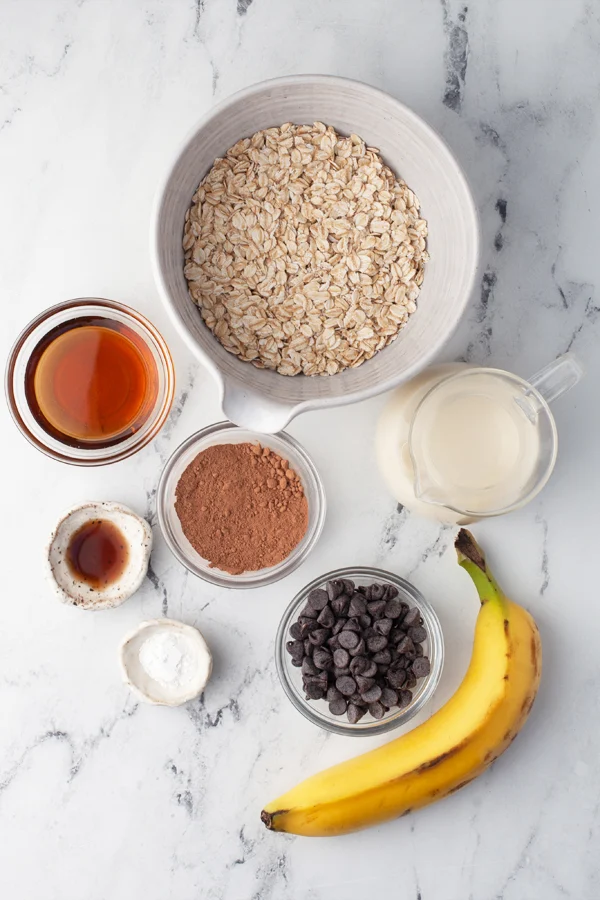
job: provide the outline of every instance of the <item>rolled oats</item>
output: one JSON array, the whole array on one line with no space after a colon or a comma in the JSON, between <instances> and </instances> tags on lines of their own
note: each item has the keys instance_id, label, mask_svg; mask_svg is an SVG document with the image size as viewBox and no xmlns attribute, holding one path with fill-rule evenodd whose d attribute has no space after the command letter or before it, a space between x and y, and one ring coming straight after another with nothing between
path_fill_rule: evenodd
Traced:
<instances>
[{"instance_id":1,"label":"rolled oats","mask_svg":"<svg viewBox=\"0 0 600 900\"><path fill-rule=\"evenodd\" d=\"M428 256L426 248L427 222L419 216L419 202L412 191L383 162L378 152L354 134L344 138L322 123L298 126L287 123L242 139L214 164L195 192L184 226L185 275L191 296L207 325L226 350L259 367L273 369L284 375L331 375L350 367L357 367L393 340L415 310Z\"/></svg>"}]
</instances>

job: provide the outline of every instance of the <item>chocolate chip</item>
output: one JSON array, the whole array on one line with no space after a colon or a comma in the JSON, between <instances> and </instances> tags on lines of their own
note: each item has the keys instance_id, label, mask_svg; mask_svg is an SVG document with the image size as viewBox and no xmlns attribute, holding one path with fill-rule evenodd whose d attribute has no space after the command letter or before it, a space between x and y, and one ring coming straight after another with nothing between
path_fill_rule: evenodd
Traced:
<instances>
[{"instance_id":1,"label":"chocolate chip","mask_svg":"<svg viewBox=\"0 0 600 900\"><path fill-rule=\"evenodd\" d=\"M332 601L339 597L344 591L344 586L342 582L338 580L332 580L327 583L326 588L329 599Z\"/></svg>"},{"instance_id":2,"label":"chocolate chip","mask_svg":"<svg viewBox=\"0 0 600 900\"><path fill-rule=\"evenodd\" d=\"M360 595L355 593L350 602L349 609L349 615L353 617L357 617L362 615L366 613L367 605L365 599Z\"/></svg>"},{"instance_id":3,"label":"chocolate chip","mask_svg":"<svg viewBox=\"0 0 600 900\"><path fill-rule=\"evenodd\" d=\"M360 623L357 618L350 618L345 622L343 630L352 631L360 633L361 629Z\"/></svg>"},{"instance_id":4,"label":"chocolate chip","mask_svg":"<svg viewBox=\"0 0 600 900\"><path fill-rule=\"evenodd\" d=\"M355 680L350 675L338 677L335 685L342 695L349 697L356 691L357 686Z\"/></svg>"},{"instance_id":5,"label":"chocolate chip","mask_svg":"<svg viewBox=\"0 0 600 900\"><path fill-rule=\"evenodd\" d=\"M322 648L317 648L314 652L313 659L314 665L319 669L327 669L333 665L333 659L332 655L329 651Z\"/></svg>"},{"instance_id":6,"label":"chocolate chip","mask_svg":"<svg viewBox=\"0 0 600 900\"><path fill-rule=\"evenodd\" d=\"M355 679L359 693L363 695L375 684L375 680L372 678L368 678L362 675L356 675Z\"/></svg>"},{"instance_id":7,"label":"chocolate chip","mask_svg":"<svg viewBox=\"0 0 600 900\"><path fill-rule=\"evenodd\" d=\"M393 642L393 643L397 644L406 636L406 632L399 626L395 626L390 633L390 638Z\"/></svg>"},{"instance_id":8,"label":"chocolate chip","mask_svg":"<svg viewBox=\"0 0 600 900\"><path fill-rule=\"evenodd\" d=\"M364 655L366 648L365 640L361 637L356 647L350 650L350 656L360 656Z\"/></svg>"},{"instance_id":9,"label":"chocolate chip","mask_svg":"<svg viewBox=\"0 0 600 900\"><path fill-rule=\"evenodd\" d=\"M348 704L347 714L348 720L352 725L357 724L360 719L365 715L365 709L362 708L353 703Z\"/></svg>"},{"instance_id":10,"label":"chocolate chip","mask_svg":"<svg viewBox=\"0 0 600 900\"><path fill-rule=\"evenodd\" d=\"M305 686L305 691L308 698L314 700L318 700L323 699L325 693L323 689L320 684L316 683L310 683Z\"/></svg>"},{"instance_id":11,"label":"chocolate chip","mask_svg":"<svg viewBox=\"0 0 600 900\"><path fill-rule=\"evenodd\" d=\"M308 637L311 632L319 628L318 622L314 619L309 619L303 618L302 620L298 620L301 625L302 635L302 639Z\"/></svg>"},{"instance_id":12,"label":"chocolate chip","mask_svg":"<svg viewBox=\"0 0 600 900\"><path fill-rule=\"evenodd\" d=\"M323 645L330 636L331 632L330 633L329 629L322 628L314 630L309 636L309 642L315 646L319 646Z\"/></svg>"},{"instance_id":13,"label":"chocolate chip","mask_svg":"<svg viewBox=\"0 0 600 900\"><path fill-rule=\"evenodd\" d=\"M361 691L361 693L363 700L370 704L374 703L380 700L382 690L381 686L375 683L369 689L365 691Z\"/></svg>"},{"instance_id":14,"label":"chocolate chip","mask_svg":"<svg viewBox=\"0 0 600 900\"><path fill-rule=\"evenodd\" d=\"M386 649L374 653L372 658L374 662L378 665L389 666L392 660L391 653L389 649L385 648Z\"/></svg>"},{"instance_id":15,"label":"chocolate chip","mask_svg":"<svg viewBox=\"0 0 600 900\"><path fill-rule=\"evenodd\" d=\"M302 661L301 667L303 675L314 675L318 674L318 670L314 662L314 660L307 656L305 656Z\"/></svg>"},{"instance_id":16,"label":"chocolate chip","mask_svg":"<svg viewBox=\"0 0 600 900\"><path fill-rule=\"evenodd\" d=\"M304 636L301 624L298 622L294 622L290 628L290 636L295 640L300 640L304 638Z\"/></svg>"},{"instance_id":17,"label":"chocolate chip","mask_svg":"<svg viewBox=\"0 0 600 900\"><path fill-rule=\"evenodd\" d=\"M326 698L328 702L330 702L343 696L341 694L333 684L327 688Z\"/></svg>"},{"instance_id":18,"label":"chocolate chip","mask_svg":"<svg viewBox=\"0 0 600 900\"><path fill-rule=\"evenodd\" d=\"M332 631L333 635L337 635L343 628L345 624L346 621L343 617L338 619L332 629Z\"/></svg>"},{"instance_id":19,"label":"chocolate chip","mask_svg":"<svg viewBox=\"0 0 600 900\"><path fill-rule=\"evenodd\" d=\"M377 667L376 663L371 660L368 660L368 665L362 673L365 677L374 677L377 673Z\"/></svg>"},{"instance_id":20,"label":"chocolate chip","mask_svg":"<svg viewBox=\"0 0 600 900\"><path fill-rule=\"evenodd\" d=\"M367 604L368 611L371 616L375 618L379 618L383 616L386 604L386 601L381 599L377 599L372 601Z\"/></svg>"},{"instance_id":21,"label":"chocolate chip","mask_svg":"<svg viewBox=\"0 0 600 900\"><path fill-rule=\"evenodd\" d=\"M354 593L355 589L355 585L353 581L349 579L342 579L344 586L345 593L351 598Z\"/></svg>"},{"instance_id":22,"label":"chocolate chip","mask_svg":"<svg viewBox=\"0 0 600 900\"><path fill-rule=\"evenodd\" d=\"M417 657L420 657L424 656L423 644L417 643L419 644L415 644L415 652Z\"/></svg>"},{"instance_id":23,"label":"chocolate chip","mask_svg":"<svg viewBox=\"0 0 600 900\"><path fill-rule=\"evenodd\" d=\"M360 656L356 656L351 660L350 665L350 670L354 676L364 673L363 672L370 666L370 662L364 657Z\"/></svg>"},{"instance_id":24,"label":"chocolate chip","mask_svg":"<svg viewBox=\"0 0 600 900\"><path fill-rule=\"evenodd\" d=\"M399 589L394 585L389 584L387 587L386 598L388 601L395 598L399 595Z\"/></svg>"},{"instance_id":25,"label":"chocolate chip","mask_svg":"<svg viewBox=\"0 0 600 900\"><path fill-rule=\"evenodd\" d=\"M316 619L318 615L318 611L312 607L308 603L303 609L299 615L299 618L309 618Z\"/></svg>"},{"instance_id":26,"label":"chocolate chip","mask_svg":"<svg viewBox=\"0 0 600 900\"><path fill-rule=\"evenodd\" d=\"M389 687L384 687L381 694L380 701L385 708L389 709L398 704L398 695L396 691Z\"/></svg>"},{"instance_id":27,"label":"chocolate chip","mask_svg":"<svg viewBox=\"0 0 600 900\"><path fill-rule=\"evenodd\" d=\"M427 636L426 629L419 625L409 627L408 632L408 636L416 643L421 643L426 640Z\"/></svg>"},{"instance_id":28,"label":"chocolate chip","mask_svg":"<svg viewBox=\"0 0 600 900\"><path fill-rule=\"evenodd\" d=\"M384 595L386 588L384 585L378 584L377 583L372 585L371 590L371 598L374 602L382 599Z\"/></svg>"},{"instance_id":29,"label":"chocolate chip","mask_svg":"<svg viewBox=\"0 0 600 900\"><path fill-rule=\"evenodd\" d=\"M378 719L382 719L385 713L385 710L383 706L378 700L369 704L368 708L369 712L373 718Z\"/></svg>"},{"instance_id":30,"label":"chocolate chip","mask_svg":"<svg viewBox=\"0 0 600 900\"><path fill-rule=\"evenodd\" d=\"M385 616L389 619L396 619L400 616L401 612L401 603L396 599L388 599L386 603L384 612Z\"/></svg>"},{"instance_id":31,"label":"chocolate chip","mask_svg":"<svg viewBox=\"0 0 600 900\"><path fill-rule=\"evenodd\" d=\"M399 705L401 709L407 706L412 702L413 696L411 690L401 690L399 697Z\"/></svg>"},{"instance_id":32,"label":"chocolate chip","mask_svg":"<svg viewBox=\"0 0 600 900\"><path fill-rule=\"evenodd\" d=\"M421 657L414 660L412 664L412 671L417 678L425 677L430 674L430 663L429 659L425 657Z\"/></svg>"},{"instance_id":33,"label":"chocolate chip","mask_svg":"<svg viewBox=\"0 0 600 900\"><path fill-rule=\"evenodd\" d=\"M335 678L344 675L350 674L350 670L349 666L337 666L334 662L333 669L333 673Z\"/></svg>"},{"instance_id":34,"label":"chocolate chip","mask_svg":"<svg viewBox=\"0 0 600 900\"><path fill-rule=\"evenodd\" d=\"M410 668L406 670L406 679L405 688L411 689L415 687L418 680Z\"/></svg>"},{"instance_id":35,"label":"chocolate chip","mask_svg":"<svg viewBox=\"0 0 600 900\"><path fill-rule=\"evenodd\" d=\"M387 636L390 634L393 626L392 620L388 618L383 618L376 621L374 625L374 630L378 633Z\"/></svg>"},{"instance_id":36,"label":"chocolate chip","mask_svg":"<svg viewBox=\"0 0 600 900\"><path fill-rule=\"evenodd\" d=\"M387 646L388 642L387 638L383 635L375 635L375 636L368 638L366 643L369 650L374 653L384 649Z\"/></svg>"},{"instance_id":37,"label":"chocolate chip","mask_svg":"<svg viewBox=\"0 0 600 900\"><path fill-rule=\"evenodd\" d=\"M301 659L304 654L304 649L303 642L299 640L294 640L286 642L286 650L293 658L297 659Z\"/></svg>"},{"instance_id":38,"label":"chocolate chip","mask_svg":"<svg viewBox=\"0 0 600 900\"><path fill-rule=\"evenodd\" d=\"M406 613L402 622L403 626L406 630L410 627L419 624L420 616L420 612L418 608L414 607Z\"/></svg>"},{"instance_id":39,"label":"chocolate chip","mask_svg":"<svg viewBox=\"0 0 600 900\"><path fill-rule=\"evenodd\" d=\"M312 645L308 638L306 638L303 643L305 654L309 656L312 655L314 649L314 645Z\"/></svg>"},{"instance_id":40,"label":"chocolate chip","mask_svg":"<svg viewBox=\"0 0 600 900\"><path fill-rule=\"evenodd\" d=\"M332 650L332 652L339 648L339 644L338 637L335 634L326 641L328 647Z\"/></svg>"},{"instance_id":41,"label":"chocolate chip","mask_svg":"<svg viewBox=\"0 0 600 900\"><path fill-rule=\"evenodd\" d=\"M350 660L350 656L348 652L342 648L338 648L333 654L333 658L334 664L338 667L345 667L349 665Z\"/></svg>"},{"instance_id":42,"label":"chocolate chip","mask_svg":"<svg viewBox=\"0 0 600 900\"><path fill-rule=\"evenodd\" d=\"M326 605L323 609L319 615L317 620L319 624L326 628L330 629L335 624L336 620L335 616L330 606Z\"/></svg>"},{"instance_id":43,"label":"chocolate chip","mask_svg":"<svg viewBox=\"0 0 600 900\"><path fill-rule=\"evenodd\" d=\"M302 660L298 658L296 659L292 658L291 661L291 665L297 667L301 667L302 663Z\"/></svg>"},{"instance_id":44,"label":"chocolate chip","mask_svg":"<svg viewBox=\"0 0 600 900\"><path fill-rule=\"evenodd\" d=\"M398 652L404 655L414 658L415 654L414 644L411 638L407 635L397 644L397 648Z\"/></svg>"},{"instance_id":45,"label":"chocolate chip","mask_svg":"<svg viewBox=\"0 0 600 900\"><path fill-rule=\"evenodd\" d=\"M350 600L344 593L335 599L331 601L331 607L333 611L336 616L346 615Z\"/></svg>"},{"instance_id":46,"label":"chocolate chip","mask_svg":"<svg viewBox=\"0 0 600 900\"><path fill-rule=\"evenodd\" d=\"M326 591L321 589L314 589L309 594L307 600L308 606L314 610L321 611L326 606L329 601L329 597Z\"/></svg>"},{"instance_id":47,"label":"chocolate chip","mask_svg":"<svg viewBox=\"0 0 600 900\"><path fill-rule=\"evenodd\" d=\"M406 675L404 669L389 669L386 676L389 684L392 688L399 689L403 686L406 680Z\"/></svg>"},{"instance_id":48,"label":"chocolate chip","mask_svg":"<svg viewBox=\"0 0 600 900\"><path fill-rule=\"evenodd\" d=\"M350 650L356 647L359 643L359 636L355 631L344 630L339 633L338 638L340 646L346 649Z\"/></svg>"},{"instance_id":49,"label":"chocolate chip","mask_svg":"<svg viewBox=\"0 0 600 900\"><path fill-rule=\"evenodd\" d=\"M367 614L362 614L358 618L360 625L363 630L370 627L372 622L371 617Z\"/></svg>"},{"instance_id":50,"label":"chocolate chip","mask_svg":"<svg viewBox=\"0 0 600 900\"><path fill-rule=\"evenodd\" d=\"M329 710L332 715L340 716L346 713L347 707L347 702L342 695L337 699L332 700L329 704Z\"/></svg>"}]
</instances>

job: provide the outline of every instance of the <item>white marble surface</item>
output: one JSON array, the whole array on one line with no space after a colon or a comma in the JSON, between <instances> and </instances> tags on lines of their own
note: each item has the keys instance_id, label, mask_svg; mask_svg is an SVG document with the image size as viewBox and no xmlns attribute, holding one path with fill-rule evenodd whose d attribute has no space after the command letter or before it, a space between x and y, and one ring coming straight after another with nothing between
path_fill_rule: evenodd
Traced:
<instances>
[{"instance_id":1,"label":"white marble surface","mask_svg":"<svg viewBox=\"0 0 600 900\"><path fill-rule=\"evenodd\" d=\"M600 897L598 846L600 707L600 616L597 603L599 304L598 206L600 198L600 6L578 0L169 0L2 0L0 6L0 254L3 355L21 325L48 305L81 294L114 297L143 310L163 331L177 356L178 403L162 436L138 456L107 469L80 470L49 461L27 445L1 409L3 618L0 629L0 896L31 900L350 900L379 895L401 900L589 900ZM157 536L150 577L139 594L118 610L94 614L58 605L41 578L40 549L60 510L82 499L118 499L153 519L155 482L167 455L190 432L219 418L214 386L174 334L153 286L148 254L148 220L155 186L180 138L214 100L259 79L295 72L339 73L379 85L412 106L443 134L469 173L483 222L483 277L467 316L446 355L504 366L525 375L571 347L587 365L586 381L555 407L562 447L554 478L538 500L518 514L476 527L507 590L534 612L544 633L545 671L540 696L524 733L483 778L441 804L370 832L331 840L294 839L266 832L258 820L261 805L306 774L367 747L352 739L325 736L299 717L281 693L272 660L274 630L284 606L300 585L328 568L351 563L380 564L412 579L440 610L449 658L434 707L453 693L467 666L477 601L452 557L452 532L399 512L374 471L371 435L381 401L299 419L289 429L313 454L326 484L331 510L320 546L300 570L278 585L256 593L219 591L185 574ZM215 675L202 701L175 711L138 704L121 682L116 660L117 642L136 622L163 614L201 626L215 653Z\"/></svg>"}]
</instances>

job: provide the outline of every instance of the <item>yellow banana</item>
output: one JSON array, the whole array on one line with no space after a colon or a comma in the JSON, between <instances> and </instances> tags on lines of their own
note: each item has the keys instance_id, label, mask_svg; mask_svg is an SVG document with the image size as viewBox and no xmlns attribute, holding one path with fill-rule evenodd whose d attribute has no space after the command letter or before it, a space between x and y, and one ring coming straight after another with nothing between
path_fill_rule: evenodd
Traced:
<instances>
[{"instance_id":1,"label":"yellow banana","mask_svg":"<svg viewBox=\"0 0 600 900\"><path fill-rule=\"evenodd\" d=\"M463 529L455 540L459 562L475 582L481 603L475 630L473 653L466 676L454 696L427 721L410 732L377 749L312 776L265 807L260 816L269 829L309 836L329 836L352 832L399 816L453 793L477 777L507 748L527 719L535 698L541 674L541 643L537 626L528 612L505 597L487 568L483 554L470 533Z\"/></svg>"}]
</instances>

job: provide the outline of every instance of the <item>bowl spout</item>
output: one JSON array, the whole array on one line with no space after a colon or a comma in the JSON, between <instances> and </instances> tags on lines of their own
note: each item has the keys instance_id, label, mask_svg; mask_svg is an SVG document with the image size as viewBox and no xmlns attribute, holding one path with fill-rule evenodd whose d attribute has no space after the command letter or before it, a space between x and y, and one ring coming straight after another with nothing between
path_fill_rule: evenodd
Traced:
<instances>
[{"instance_id":1,"label":"bowl spout","mask_svg":"<svg viewBox=\"0 0 600 900\"><path fill-rule=\"evenodd\" d=\"M255 391L240 383L226 381L223 388L222 409L226 418L239 427L243 427L270 434L274 434L282 431L299 411L299 405L288 404L268 397Z\"/></svg>"}]
</instances>

